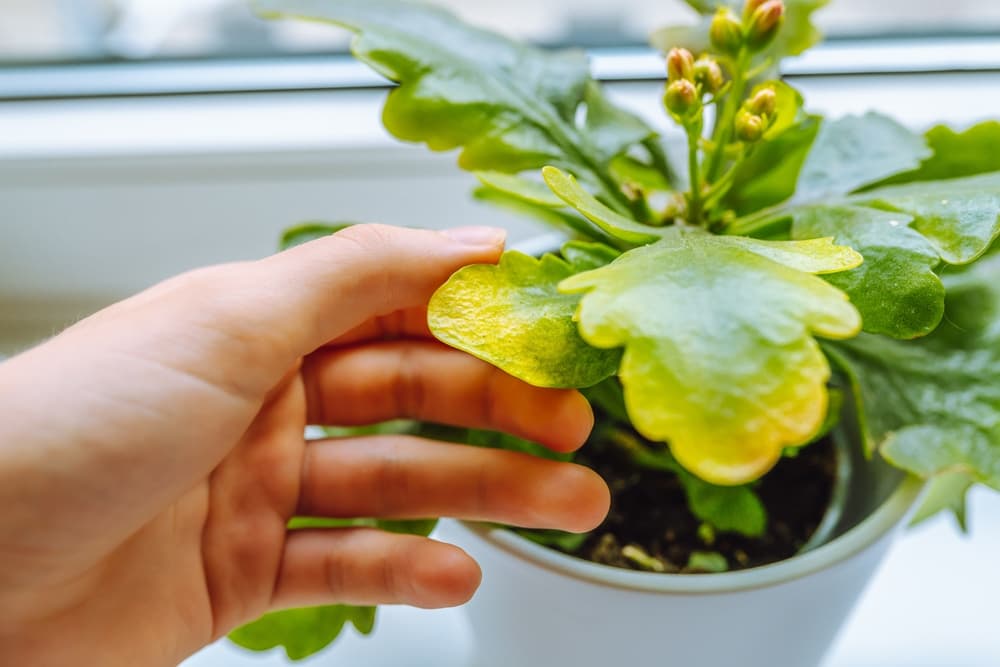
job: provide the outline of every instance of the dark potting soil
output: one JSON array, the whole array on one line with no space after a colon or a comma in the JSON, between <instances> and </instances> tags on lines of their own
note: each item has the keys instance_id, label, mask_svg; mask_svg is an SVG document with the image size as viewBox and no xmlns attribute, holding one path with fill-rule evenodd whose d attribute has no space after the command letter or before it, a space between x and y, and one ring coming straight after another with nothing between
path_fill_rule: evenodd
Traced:
<instances>
[{"instance_id":1,"label":"dark potting soil","mask_svg":"<svg viewBox=\"0 0 1000 667\"><path fill-rule=\"evenodd\" d=\"M706 541L701 522L688 510L682 488L675 474L637 467L625 454L615 447L586 446L575 460L594 469L608 482L612 495L612 508L605 522L589 535L575 555L598 563L636 570L651 569L636 564L635 548L659 562L654 569L665 572L705 572L688 567L693 552L713 552L725 558L729 570L745 569L783 560L795 554L805 545L821 522L831 498L836 467L834 445L828 438L801 449L797 457L784 459L758 483L755 489L767 510L768 520L765 535L751 539L736 533L717 533ZM633 558L624 557L623 550L631 545Z\"/></svg>"}]
</instances>

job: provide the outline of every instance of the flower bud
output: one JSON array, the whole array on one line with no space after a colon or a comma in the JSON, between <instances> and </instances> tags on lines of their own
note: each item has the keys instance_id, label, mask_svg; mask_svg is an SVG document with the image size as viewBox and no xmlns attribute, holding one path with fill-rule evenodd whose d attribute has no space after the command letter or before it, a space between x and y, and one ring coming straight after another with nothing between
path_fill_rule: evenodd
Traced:
<instances>
[{"instance_id":1,"label":"flower bud","mask_svg":"<svg viewBox=\"0 0 1000 667\"><path fill-rule=\"evenodd\" d=\"M695 61L694 68L694 80L696 84L700 85L702 90L710 94L714 94L719 91L723 85L724 79L722 71L718 63L713 58L706 56L702 56Z\"/></svg>"},{"instance_id":2,"label":"flower bud","mask_svg":"<svg viewBox=\"0 0 1000 667\"><path fill-rule=\"evenodd\" d=\"M783 21L785 8L782 0L768 0L755 9L749 20L746 33L746 42L751 51L760 51L770 44L777 34Z\"/></svg>"},{"instance_id":3,"label":"flower bud","mask_svg":"<svg viewBox=\"0 0 1000 667\"><path fill-rule=\"evenodd\" d=\"M684 79L680 79L673 82L668 85L664 99L664 104L669 111L677 116L682 118L686 117L698 107L699 99L696 87L691 81Z\"/></svg>"},{"instance_id":4,"label":"flower bud","mask_svg":"<svg viewBox=\"0 0 1000 667\"><path fill-rule=\"evenodd\" d=\"M751 17L757 8L770 0L746 0L742 14L743 21L748 24Z\"/></svg>"},{"instance_id":5,"label":"flower bud","mask_svg":"<svg viewBox=\"0 0 1000 667\"><path fill-rule=\"evenodd\" d=\"M721 53L732 56L738 53L743 44L743 28L731 10L727 7L722 7L717 10L710 24L709 35L712 45Z\"/></svg>"},{"instance_id":6,"label":"flower bud","mask_svg":"<svg viewBox=\"0 0 1000 667\"><path fill-rule=\"evenodd\" d=\"M737 114L735 121L736 136L738 140L748 143L753 143L759 141L762 137L766 128L763 118L744 109Z\"/></svg>"},{"instance_id":7,"label":"flower bud","mask_svg":"<svg viewBox=\"0 0 1000 667\"><path fill-rule=\"evenodd\" d=\"M774 115L776 108L776 94L774 89L769 87L765 87L760 89L749 98L745 104L745 107L751 114L770 117Z\"/></svg>"},{"instance_id":8,"label":"flower bud","mask_svg":"<svg viewBox=\"0 0 1000 667\"><path fill-rule=\"evenodd\" d=\"M679 48L673 48L669 53L667 58L668 78L671 83L680 80L694 81L694 59L691 53L687 49Z\"/></svg>"}]
</instances>

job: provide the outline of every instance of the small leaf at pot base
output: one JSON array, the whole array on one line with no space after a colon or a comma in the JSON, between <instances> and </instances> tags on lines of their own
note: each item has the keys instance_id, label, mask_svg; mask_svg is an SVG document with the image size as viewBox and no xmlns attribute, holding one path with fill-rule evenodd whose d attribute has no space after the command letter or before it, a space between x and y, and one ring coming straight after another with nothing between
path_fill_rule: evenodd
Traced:
<instances>
[{"instance_id":1,"label":"small leaf at pot base","mask_svg":"<svg viewBox=\"0 0 1000 667\"><path fill-rule=\"evenodd\" d=\"M891 118L871 112L861 116L849 116L833 121L825 121L801 170L793 202L814 202L827 197L849 193L865 185L879 181L893 174L915 168L931 154L924 138L911 132Z\"/></svg>"},{"instance_id":2,"label":"small leaf at pot base","mask_svg":"<svg viewBox=\"0 0 1000 667\"><path fill-rule=\"evenodd\" d=\"M687 572L698 573L721 573L726 572L730 569L727 560L722 554L715 552L700 552L696 551L691 553L688 563L685 569Z\"/></svg>"},{"instance_id":3,"label":"small leaf at pot base","mask_svg":"<svg viewBox=\"0 0 1000 667\"><path fill-rule=\"evenodd\" d=\"M266 615L257 621L234 630L229 636L230 641L244 648L256 651L264 651L281 646L291 660L302 660L324 649L337 638L347 623L352 624L362 634L370 634L374 627L376 611L375 607L358 607L343 605L328 606L298 609L276 612Z\"/></svg>"},{"instance_id":4,"label":"small leaf at pot base","mask_svg":"<svg viewBox=\"0 0 1000 667\"><path fill-rule=\"evenodd\" d=\"M792 237L798 239L833 236L836 243L854 248L864 256L865 262L855 269L832 275L827 278L829 282L847 293L862 315L864 330L906 339L926 335L935 329L940 322L944 312L945 289L934 269L942 262L938 252L922 235L909 227L913 219L907 215L854 206L814 206L795 210Z\"/></svg>"},{"instance_id":5,"label":"small leaf at pot base","mask_svg":"<svg viewBox=\"0 0 1000 667\"><path fill-rule=\"evenodd\" d=\"M615 212L599 201L584 189L573 176L551 166L543 168L543 178L554 193L569 205L578 211L608 234L633 244L645 244L656 240L662 235L663 230L639 223Z\"/></svg>"},{"instance_id":6,"label":"small leaf at pot base","mask_svg":"<svg viewBox=\"0 0 1000 667\"><path fill-rule=\"evenodd\" d=\"M547 387L587 387L615 374L620 357L620 351L597 349L587 344L580 336L573 318L580 297L559 293L557 285L576 271L571 264L555 255L545 255L539 260L512 250L504 254L498 265L473 265L460 270L430 299L428 321L432 332L442 342L472 354L531 384Z\"/></svg>"},{"instance_id":7,"label":"small leaf at pot base","mask_svg":"<svg viewBox=\"0 0 1000 667\"><path fill-rule=\"evenodd\" d=\"M736 485L756 479L776 463L785 447L806 443L826 418L829 367L812 335L841 339L858 333L861 318L843 293L817 277L778 262L783 257L795 266L807 258L814 270L834 270L856 266L858 261L845 262L845 252L831 244L826 265L817 259L815 247L787 241L783 247L743 238L713 236L703 232L670 228L662 241L627 252L608 266L566 279L559 288L566 293L584 293L577 315L583 337L596 348L626 348L619 373L630 415L637 430L650 440L668 442L675 457L687 469L715 485Z\"/></svg>"}]
</instances>

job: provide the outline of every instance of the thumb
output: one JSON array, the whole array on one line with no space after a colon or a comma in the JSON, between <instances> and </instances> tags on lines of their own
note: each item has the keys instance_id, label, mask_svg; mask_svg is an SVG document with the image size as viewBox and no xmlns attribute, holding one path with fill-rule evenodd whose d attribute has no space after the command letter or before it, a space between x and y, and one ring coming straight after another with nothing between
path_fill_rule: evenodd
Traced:
<instances>
[{"instance_id":1,"label":"thumb","mask_svg":"<svg viewBox=\"0 0 1000 667\"><path fill-rule=\"evenodd\" d=\"M371 318L426 304L434 291L462 266L475 263L495 263L502 251L506 234L503 229L487 227L464 227L440 232L370 224L355 226L262 260L245 265L248 274L242 277L252 289L245 294L252 299L253 312L267 315L270 331L280 330L288 360L305 355Z\"/></svg>"}]
</instances>

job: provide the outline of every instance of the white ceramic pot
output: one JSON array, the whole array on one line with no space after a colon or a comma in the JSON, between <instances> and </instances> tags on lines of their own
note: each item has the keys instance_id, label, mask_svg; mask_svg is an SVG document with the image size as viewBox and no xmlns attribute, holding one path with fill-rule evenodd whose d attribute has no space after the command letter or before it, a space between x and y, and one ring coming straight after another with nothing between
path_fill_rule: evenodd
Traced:
<instances>
[{"instance_id":1,"label":"white ceramic pot","mask_svg":"<svg viewBox=\"0 0 1000 667\"><path fill-rule=\"evenodd\" d=\"M884 555L919 494L921 484L880 463L865 462L854 447L857 466L851 476L847 498L829 542L780 563L749 570L718 574L684 575L635 572L591 563L539 546L508 531L452 522L443 536L465 548L483 567L483 585L466 609L476 643L477 667L606 667L631 665L674 667L811 667L819 664Z\"/></svg>"}]
</instances>

